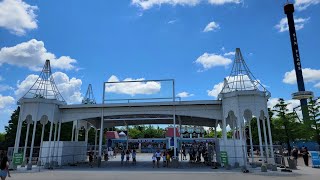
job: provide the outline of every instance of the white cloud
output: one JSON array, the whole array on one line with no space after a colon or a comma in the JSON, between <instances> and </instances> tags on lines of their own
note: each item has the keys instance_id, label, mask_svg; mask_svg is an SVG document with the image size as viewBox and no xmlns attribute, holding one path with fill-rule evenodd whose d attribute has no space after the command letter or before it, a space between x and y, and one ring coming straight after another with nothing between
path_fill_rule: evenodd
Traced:
<instances>
[{"instance_id":1,"label":"white cloud","mask_svg":"<svg viewBox=\"0 0 320 180\"><path fill-rule=\"evenodd\" d=\"M205 70L217 66L226 66L232 63L232 60L228 58L221 55L216 54L212 53L213 54L208 53L204 53L204 54L197 58L198 59L194 62L201 65L202 65Z\"/></svg>"},{"instance_id":2,"label":"white cloud","mask_svg":"<svg viewBox=\"0 0 320 180\"><path fill-rule=\"evenodd\" d=\"M306 9L310 6L312 5L316 5L320 3L320 0L295 0L295 4L294 4L297 9L301 11L301 10L305 10Z\"/></svg>"},{"instance_id":3,"label":"white cloud","mask_svg":"<svg viewBox=\"0 0 320 180\"><path fill-rule=\"evenodd\" d=\"M63 97L67 102L72 104L76 103L80 103L82 100L82 95L80 91L81 91L82 80L77 78L73 77L70 79L67 74L66 74L62 72L56 72L52 75L54 79L56 84L59 91Z\"/></svg>"},{"instance_id":4,"label":"white cloud","mask_svg":"<svg viewBox=\"0 0 320 180\"><path fill-rule=\"evenodd\" d=\"M149 81L147 82L139 82L119 83L112 83L106 84L106 88L105 91L110 93L125 94L129 95L134 96L138 94L142 94L146 95L155 94L159 92L161 88L161 84L159 82ZM112 75L108 80L108 82L119 82L119 78L114 75ZM141 81L145 79L143 78L133 79L131 78L127 78L122 81Z\"/></svg>"},{"instance_id":5,"label":"white cloud","mask_svg":"<svg viewBox=\"0 0 320 180\"><path fill-rule=\"evenodd\" d=\"M144 10L150 9L151 8L155 6L160 6L166 4L174 6L178 5L185 6L195 6L201 3L202 2L208 2L209 4L216 5L223 5L229 3L233 3L238 4L242 1L240 0L205 0L207 1L201 0L131 0L131 2L132 4L141 8Z\"/></svg>"},{"instance_id":6,"label":"white cloud","mask_svg":"<svg viewBox=\"0 0 320 180\"><path fill-rule=\"evenodd\" d=\"M0 93L0 107L1 111L3 109L9 108L7 107L10 106L14 104L15 102L14 98L10 96L2 96Z\"/></svg>"},{"instance_id":7,"label":"white cloud","mask_svg":"<svg viewBox=\"0 0 320 180\"><path fill-rule=\"evenodd\" d=\"M145 10L148 9L152 8L154 6L161 6L163 4L167 4L175 6L178 5L186 6L184 5L190 6L194 6L200 3L201 0L132 0L132 4L137 6L140 7Z\"/></svg>"},{"instance_id":8,"label":"white cloud","mask_svg":"<svg viewBox=\"0 0 320 180\"><path fill-rule=\"evenodd\" d=\"M175 19L173 20L168 21L168 24L174 24L179 20Z\"/></svg>"},{"instance_id":9,"label":"white cloud","mask_svg":"<svg viewBox=\"0 0 320 180\"><path fill-rule=\"evenodd\" d=\"M224 56L234 56L235 54L234 50L233 52L224 53Z\"/></svg>"},{"instance_id":10,"label":"white cloud","mask_svg":"<svg viewBox=\"0 0 320 180\"><path fill-rule=\"evenodd\" d=\"M307 82L314 83L318 83L313 86L319 88L320 88L320 68L319 70L315 69L307 68L303 68L302 70L304 81L304 82L309 83ZM283 80L284 83L289 84L296 84L296 79L295 70L291 70L293 71L287 72L285 74Z\"/></svg>"},{"instance_id":11,"label":"white cloud","mask_svg":"<svg viewBox=\"0 0 320 180\"><path fill-rule=\"evenodd\" d=\"M32 86L36 81L38 77L38 75L32 74L28 75L22 82L18 81L17 84L17 88L14 92L14 93L18 100L19 99L23 96L24 96L25 92L26 94L27 92Z\"/></svg>"},{"instance_id":12,"label":"white cloud","mask_svg":"<svg viewBox=\"0 0 320 180\"><path fill-rule=\"evenodd\" d=\"M229 3L233 3L238 4L242 1L240 0L208 0L209 3L215 5L221 5Z\"/></svg>"},{"instance_id":13,"label":"white cloud","mask_svg":"<svg viewBox=\"0 0 320 180\"><path fill-rule=\"evenodd\" d=\"M18 35L24 35L26 32L26 30L30 30L38 28L37 27L36 13L35 15L34 11L38 9L37 6L32 6L26 3L21 0L3 0L0 4L0 27L3 27L7 29L12 33Z\"/></svg>"},{"instance_id":14,"label":"white cloud","mask_svg":"<svg viewBox=\"0 0 320 180\"><path fill-rule=\"evenodd\" d=\"M82 81L81 79L74 78L74 77L70 79L65 73L61 72L56 72L52 74L52 75L55 81L57 87L62 96L66 101L68 103L72 104L76 103L80 103L82 99L81 89ZM28 76L21 82L17 81L17 88L14 93L18 99L22 97L31 87L36 81L38 77L38 75L36 75L32 74Z\"/></svg>"},{"instance_id":15,"label":"white cloud","mask_svg":"<svg viewBox=\"0 0 320 180\"><path fill-rule=\"evenodd\" d=\"M279 30L279 32L284 32L289 30L287 18L285 17L280 20L279 24L275 25L275 28ZM305 23L307 23L310 19L310 17L306 18L294 18L295 24L296 31L297 30L299 30L304 28Z\"/></svg>"},{"instance_id":16,"label":"white cloud","mask_svg":"<svg viewBox=\"0 0 320 180\"><path fill-rule=\"evenodd\" d=\"M8 85L4 85L0 84L0 92L1 92L9 90L13 90L13 88L12 87Z\"/></svg>"},{"instance_id":17,"label":"white cloud","mask_svg":"<svg viewBox=\"0 0 320 180\"><path fill-rule=\"evenodd\" d=\"M217 98L219 94L223 88L224 84L225 83L221 82L219 83L215 85L214 85L212 90L207 90L208 96L215 97Z\"/></svg>"},{"instance_id":18,"label":"white cloud","mask_svg":"<svg viewBox=\"0 0 320 180\"><path fill-rule=\"evenodd\" d=\"M208 23L206 27L204 28L203 32L208 32L220 29L220 25L217 23L213 21L209 23Z\"/></svg>"},{"instance_id":19,"label":"white cloud","mask_svg":"<svg viewBox=\"0 0 320 180\"><path fill-rule=\"evenodd\" d=\"M44 64L45 60L49 59L52 67L57 69L68 70L75 69L74 65L77 61L73 59L68 56L62 56L58 58L52 53L47 51L44 45L44 41L40 41L33 39L27 42L24 42L12 47L5 47L1 48L0 53L0 65L6 63L12 65L29 68L30 70L37 71L41 70Z\"/></svg>"},{"instance_id":20,"label":"white cloud","mask_svg":"<svg viewBox=\"0 0 320 180\"><path fill-rule=\"evenodd\" d=\"M302 114L301 109L296 107L300 106L300 102L299 100L295 100L289 99L291 100L285 100L285 103L289 105L287 105L288 112L293 112L293 109L296 108L297 108L296 110L295 110L300 118L301 120L302 116ZM268 101L268 108L272 109L270 110L274 109L274 106L279 102L279 98L270 98ZM277 114L274 111L275 115Z\"/></svg>"},{"instance_id":21,"label":"white cloud","mask_svg":"<svg viewBox=\"0 0 320 180\"><path fill-rule=\"evenodd\" d=\"M190 94L190 93L184 91L184 92L179 93L175 96L182 98L186 98L189 97L194 96L194 94Z\"/></svg>"}]
</instances>

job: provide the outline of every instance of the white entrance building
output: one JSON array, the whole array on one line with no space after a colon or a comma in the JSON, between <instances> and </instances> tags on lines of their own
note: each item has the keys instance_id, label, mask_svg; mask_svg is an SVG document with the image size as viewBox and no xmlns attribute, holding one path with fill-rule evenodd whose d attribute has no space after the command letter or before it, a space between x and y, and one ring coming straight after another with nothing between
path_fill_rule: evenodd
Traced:
<instances>
[{"instance_id":1,"label":"white entrance building","mask_svg":"<svg viewBox=\"0 0 320 180\"><path fill-rule=\"evenodd\" d=\"M42 132L40 154L49 154L49 159L39 158L40 163L50 163L63 152L63 144L69 144L60 142L61 123L73 122L72 137L71 141L78 143L79 129L85 129L85 145L88 140L88 132L90 128L95 128L97 138L98 130L100 134L99 142L96 138L95 143L99 145L98 156L102 155L102 143L103 129L116 126L150 124L173 124L172 115L174 110L174 117L179 125L186 125L207 126L216 128L220 126L224 135L218 141L217 151L226 151L229 157L228 161L230 165L238 164L242 166L247 166L247 151L253 156L253 146L251 128L257 128L259 136L259 148L262 155L268 163L274 163L274 158L270 125L267 108L267 101L270 96L270 94L256 78L250 72L242 56L239 48L237 48L231 74L224 81L224 86L217 100L181 101L129 103L97 104L91 96L92 90L90 85L82 104L68 105L64 100L54 82L51 72L50 61L47 60L39 77L29 91L19 100L20 110L19 120L15 140L14 152L17 153L21 139L21 133L29 133L30 124L34 123L32 134L31 152L33 153L36 125L42 125ZM46 123L50 123L49 142L43 142L44 127ZM250 122L254 116L257 118L257 127L251 127ZM21 128L24 121L28 123L27 132L21 132ZM227 126L234 132L232 138L227 138ZM32 169L31 162L32 153L29 153L28 169ZM249 126L250 135L246 136L245 129ZM250 139L250 145L247 146L246 139ZM263 125L260 129L260 121ZM52 132L55 125L55 131ZM61 165L62 162L56 162ZM28 141L27 137L24 142Z\"/></svg>"}]
</instances>

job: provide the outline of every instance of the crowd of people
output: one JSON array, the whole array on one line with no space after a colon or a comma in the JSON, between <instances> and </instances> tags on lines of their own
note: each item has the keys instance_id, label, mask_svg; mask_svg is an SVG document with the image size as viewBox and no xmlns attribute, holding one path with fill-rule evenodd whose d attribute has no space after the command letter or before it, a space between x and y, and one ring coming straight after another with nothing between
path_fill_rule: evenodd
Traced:
<instances>
[{"instance_id":1,"label":"crowd of people","mask_svg":"<svg viewBox=\"0 0 320 180\"><path fill-rule=\"evenodd\" d=\"M192 163L198 163L202 162L202 158L205 164L210 164L211 162L211 158L209 157L212 157L214 152L214 144L208 144L208 147L207 146L205 143L194 143L192 144L183 144L181 149L182 153L182 160L187 160L187 154L189 154L189 161ZM212 147L212 151L211 149L210 153L208 148L210 146Z\"/></svg>"}]
</instances>

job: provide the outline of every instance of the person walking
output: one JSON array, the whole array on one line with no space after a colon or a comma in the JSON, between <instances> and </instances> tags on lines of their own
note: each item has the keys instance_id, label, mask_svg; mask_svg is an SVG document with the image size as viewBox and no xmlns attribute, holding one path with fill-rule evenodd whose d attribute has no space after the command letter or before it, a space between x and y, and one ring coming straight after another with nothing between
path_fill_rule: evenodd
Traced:
<instances>
[{"instance_id":1,"label":"person walking","mask_svg":"<svg viewBox=\"0 0 320 180\"><path fill-rule=\"evenodd\" d=\"M89 165L92 169L93 165L93 152L90 152L89 155Z\"/></svg>"},{"instance_id":2,"label":"person walking","mask_svg":"<svg viewBox=\"0 0 320 180\"><path fill-rule=\"evenodd\" d=\"M166 151L164 151L162 155L163 161L163 167L166 167L166 163L167 165L166 160Z\"/></svg>"},{"instance_id":3,"label":"person walking","mask_svg":"<svg viewBox=\"0 0 320 180\"><path fill-rule=\"evenodd\" d=\"M297 166L298 152L298 150L295 146L292 152L292 155L296 166Z\"/></svg>"},{"instance_id":4,"label":"person walking","mask_svg":"<svg viewBox=\"0 0 320 180\"><path fill-rule=\"evenodd\" d=\"M130 160L130 151L131 150L127 149L126 154L126 164L128 164Z\"/></svg>"},{"instance_id":5,"label":"person walking","mask_svg":"<svg viewBox=\"0 0 320 180\"><path fill-rule=\"evenodd\" d=\"M0 176L1 180L5 180L7 176L10 177L11 177L9 170L9 166L8 157L6 156L4 156L1 161L0 166L0 170L1 168L0 172Z\"/></svg>"},{"instance_id":6,"label":"person walking","mask_svg":"<svg viewBox=\"0 0 320 180\"><path fill-rule=\"evenodd\" d=\"M134 149L132 153L133 166L134 165L136 165L136 150Z\"/></svg>"},{"instance_id":7,"label":"person walking","mask_svg":"<svg viewBox=\"0 0 320 180\"><path fill-rule=\"evenodd\" d=\"M308 166L309 154L307 146L306 148L305 146L302 150L302 155L304 160L305 166Z\"/></svg>"},{"instance_id":8,"label":"person walking","mask_svg":"<svg viewBox=\"0 0 320 180\"><path fill-rule=\"evenodd\" d=\"M123 165L123 164L125 153L123 149L121 152L121 165Z\"/></svg>"},{"instance_id":9,"label":"person walking","mask_svg":"<svg viewBox=\"0 0 320 180\"><path fill-rule=\"evenodd\" d=\"M186 149L185 144L183 147L182 145L182 149L183 159L181 160L187 160L186 155Z\"/></svg>"},{"instance_id":10,"label":"person walking","mask_svg":"<svg viewBox=\"0 0 320 180\"><path fill-rule=\"evenodd\" d=\"M159 149L158 149L155 154L156 155L157 165L158 169L159 167L159 165L161 157L161 153Z\"/></svg>"},{"instance_id":11,"label":"person walking","mask_svg":"<svg viewBox=\"0 0 320 180\"><path fill-rule=\"evenodd\" d=\"M166 155L166 165L169 169L170 159L171 157L169 152L167 152Z\"/></svg>"},{"instance_id":12,"label":"person walking","mask_svg":"<svg viewBox=\"0 0 320 180\"><path fill-rule=\"evenodd\" d=\"M153 165L153 169L155 167L156 157L155 153L154 155L153 153L152 159Z\"/></svg>"}]
</instances>

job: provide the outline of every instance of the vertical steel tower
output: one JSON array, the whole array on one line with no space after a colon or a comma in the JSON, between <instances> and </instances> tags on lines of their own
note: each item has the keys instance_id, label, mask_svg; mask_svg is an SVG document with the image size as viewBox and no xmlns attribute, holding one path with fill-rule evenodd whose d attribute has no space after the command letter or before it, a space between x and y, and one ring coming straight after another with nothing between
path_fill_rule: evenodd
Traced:
<instances>
[{"instance_id":1,"label":"vertical steel tower","mask_svg":"<svg viewBox=\"0 0 320 180\"><path fill-rule=\"evenodd\" d=\"M300 100L301 107L303 116L303 120L305 121L309 119L309 116L307 104L307 98L312 97L314 93L307 91L305 91L304 81L302 71L301 62L298 45L293 14L294 10L294 5L290 3L289 3L284 6L284 11L287 16L289 31L291 43L293 59L294 61L294 65L295 69L298 88L299 92L295 93L292 94L293 99L297 99Z\"/></svg>"}]
</instances>

